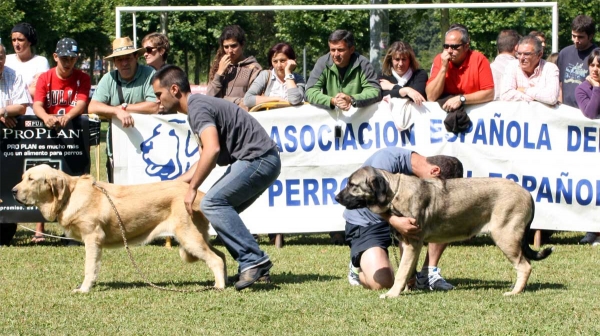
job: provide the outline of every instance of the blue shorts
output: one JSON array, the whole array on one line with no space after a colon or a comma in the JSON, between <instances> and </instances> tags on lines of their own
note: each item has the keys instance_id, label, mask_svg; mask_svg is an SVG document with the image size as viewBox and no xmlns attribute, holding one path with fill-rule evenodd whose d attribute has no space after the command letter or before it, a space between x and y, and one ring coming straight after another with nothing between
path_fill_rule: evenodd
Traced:
<instances>
[{"instance_id":1,"label":"blue shorts","mask_svg":"<svg viewBox=\"0 0 600 336\"><path fill-rule=\"evenodd\" d=\"M375 247L379 247L383 249L388 253L388 248L392 243L392 239L390 233L390 228L389 224L384 222L370 225L368 226L360 226L351 224L347 222L345 230L346 239L350 246L351 250L351 261L354 267L360 267L360 260L364 252L370 248Z\"/></svg>"}]
</instances>

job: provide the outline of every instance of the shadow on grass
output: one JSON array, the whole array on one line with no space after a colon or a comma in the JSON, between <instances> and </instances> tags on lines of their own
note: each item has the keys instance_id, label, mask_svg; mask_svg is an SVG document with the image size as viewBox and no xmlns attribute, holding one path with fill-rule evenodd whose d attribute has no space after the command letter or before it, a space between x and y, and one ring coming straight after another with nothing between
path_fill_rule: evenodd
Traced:
<instances>
[{"instance_id":1,"label":"shadow on grass","mask_svg":"<svg viewBox=\"0 0 600 336\"><path fill-rule=\"evenodd\" d=\"M456 286L455 290L471 290L494 289L502 290L507 292L511 290L514 284L508 281L488 280L465 278L450 278L446 280ZM535 282L537 283L528 283L524 291L533 292L547 289L558 290L566 290L566 286L564 284L556 283L549 283L547 282L541 283Z\"/></svg>"},{"instance_id":2,"label":"shadow on grass","mask_svg":"<svg viewBox=\"0 0 600 336\"><path fill-rule=\"evenodd\" d=\"M309 282L327 282L340 280L342 277L316 274L295 274L287 272L287 273L271 274L272 283L258 282L254 283L250 288L246 289L251 291L258 290L264 291L280 289L279 285L286 284L303 284ZM214 281L202 281L154 282L155 285L179 290L192 291L200 291L215 290L212 288ZM121 289L140 288L145 287L154 288L142 281L124 282L122 281L98 282L96 287L98 291L103 291L113 289ZM226 288L233 287L233 283L230 281Z\"/></svg>"},{"instance_id":3,"label":"shadow on grass","mask_svg":"<svg viewBox=\"0 0 600 336\"><path fill-rule=\"evenodd\" d=\"M214 285L214 281L189 281L167 282L153 282L155 285L177 290L191 291L198 291L198 292L215 290L212 286ZM95 285L95 290L100 291L114 290L121 289L142 288L146 287L152 289L157 289L142 281L125 282L121 281L112 281L108 282L100 282Z\"/></svg>"}]
</instances>

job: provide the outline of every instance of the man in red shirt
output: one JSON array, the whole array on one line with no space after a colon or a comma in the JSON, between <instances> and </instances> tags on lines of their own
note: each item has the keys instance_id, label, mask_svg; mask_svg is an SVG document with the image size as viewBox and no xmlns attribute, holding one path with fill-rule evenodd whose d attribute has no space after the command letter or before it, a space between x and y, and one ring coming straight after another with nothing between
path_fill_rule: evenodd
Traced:
<instances>
[{"instance_id":1,"label":"man in red shirt","mask_svg":"<svg viewBox=\"0 0 600 336\"><path fill-rule=\"evenodd\" d=\"M443 52L435 57L432 67L430 78L426 86L426 92L429 101L434 101L449 96L453 96L446 101L442 107L445 111L450 112L456 110L464 104L468 105L488 102L494 99L494 82L489 62L483 54L470 49L470 39L467 29L461 25L454 25L446 32Z\"/></svg>"},{"instance_id":2,"label":"man in red shirt","mask_svg":"<svg viewBox=\"0 0 600 336\"><path fill-rule=\"evenodd\" d=\"M85 110L89 95L91 85L91 81L89 75L80 70L74 68L78 58L78 46L75 40L68 38L63 38L57 44L55 52L53 56L57 66L40 75L36 85L36 90L34 98L33 109L36 116L41 119L48 128L60 128L65 127L70 120L82 114ZM33 242L40 242L44 240L43 236L44 224L39 222L36 227L36 234L34 235Z\"/></svg>"}]
</instances>

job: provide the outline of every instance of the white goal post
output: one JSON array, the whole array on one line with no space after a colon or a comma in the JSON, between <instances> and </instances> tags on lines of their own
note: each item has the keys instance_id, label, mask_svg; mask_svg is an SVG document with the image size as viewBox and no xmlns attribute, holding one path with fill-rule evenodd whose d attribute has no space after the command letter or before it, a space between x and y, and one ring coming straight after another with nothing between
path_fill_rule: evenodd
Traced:
<instances>
[{"instance_id":1,"label":"white goal post","mask_svg":"<svg viewBox=\"0 0 600 336\"><path fill-rule=\"evenodd\" d=\"M283 5L261 6L144 6L116 7L116 14L115 18L116 30L116 38L121 37L121 13L132 13L133 19L133 41L137 44L136 23L136 12L164 12L187 11L289 11L334 10L390 10L413 9L441 9L486 8L517 8L548 7L552 7L552 52L558 52L558 6L557 2L517 2L513 3L442 3L420 4L375 4L353 5Z\"/></svg>"}]
</instances>

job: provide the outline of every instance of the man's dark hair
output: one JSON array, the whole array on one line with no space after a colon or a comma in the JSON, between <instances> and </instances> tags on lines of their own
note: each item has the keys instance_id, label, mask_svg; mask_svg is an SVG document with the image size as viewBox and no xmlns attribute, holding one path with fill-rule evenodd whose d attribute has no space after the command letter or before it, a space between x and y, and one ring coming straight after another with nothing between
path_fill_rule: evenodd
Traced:
<instances>
[{"instance_id":1,"label":"man's dark hair","mask_svg":"<svg viewBox=\"0 0 600 336\"><path fill-rule=\"evenodd\" d=\"M177 85L182 93L190 93L191 91L189 81L186 74L182 69L177 66L173 65L166 65L157 71L154 75L152 79L152 83L157 80L160 82L161 87L170 88L173 84Z\"/></svg>"},{"instance_id":2,"label":"man's dark hair","mask_svg":"<svg viewBox=\"0 0 600 336\"><path fill-rule=\"evenodd\" d=\"M579 16L575 17L572 23L571 27L572 31L580 32L584 32L585 33L590 37L595 34L596 31L595 24L592 18L586 15L577 15Z\"/></svg>"},{"instance_id":3,"label":"man's dark hair","mask_svg":"<svg viewBox=\"0 0 600 336\"><path fill-rule=\"evenodd\" d=\"M426 157L426 162L432 165L438 166L440 169L440 173L439 178L444 179L459 178L463 177L463 167L462 162L455 157L443 155L437 155L435 156Z\"/></svg>"},{"instance_id":4,"label":"man's dark hair","mask_svg":"<svg viewBox=\"0 0 600 336\"><path fill-rule=\"evenodd\" d=\"M520 35L516 31L511 29L503 30L499 33L497 39L497 50L498 54L506 52L514 53L516 47L520 39Z\"/></svg>"},{"instance_id":5,"label":"man's dark hair","mask_svg":"<svg viewBox=\"0 0 600 336\"><path fill-rule=\"evenodd\" d=\"M349 31L340 29L335 31L329 36L328 41L328 42L332 42L336 43L342 41L346 42L346 47L350 48L354 46L355 42L353 34Z\"/></svg>"}]
</instances>

